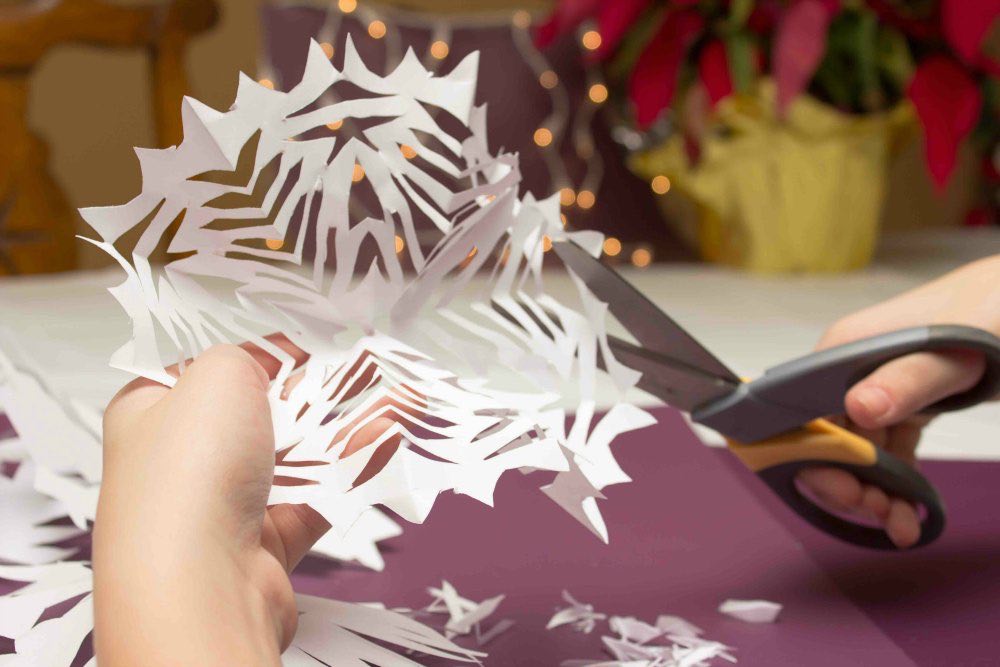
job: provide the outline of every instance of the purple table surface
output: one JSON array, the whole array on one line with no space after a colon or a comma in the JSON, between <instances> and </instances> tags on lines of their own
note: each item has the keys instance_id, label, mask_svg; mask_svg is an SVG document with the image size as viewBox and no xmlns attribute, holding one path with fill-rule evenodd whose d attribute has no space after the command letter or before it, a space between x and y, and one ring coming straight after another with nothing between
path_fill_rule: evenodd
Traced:
<instances>
[{"instance_id":1,"label":"purple table surface","mask_svg":"<svg viewBox=\"0 0 1000 667\"><path fill-rule=\"evenodd\" d=\"M380 600L392 606L418 607L430 601L425 589L447 579L466 597L478 600L504 592L507 596L494 618L512 618L517 625L488 644L486 665L525 665L554 666L569 658L603 658L600 637L606 626L587 636L568 628L544 629L565 588L603 613L637 616L650 622L661 613L678 614L705 629L707 637L735 646L740 665L806 665L818 667L852 664L890 666L915 664L913 660L837 586L803 547L719 460L717 453L701 444L676 412L663 409L657 425L622 438L615 449L633 484L609 487L601 506L611 533L611 545L604 545L538 491L546 476L509 474L500 481L493 510L465 496L443 495L425 525L407 526L404 534L387 542L386 571L379 573L307 559L294 576L297 591L357 601ZM772 599L786 605L777 623L756 626L722 616L715 608L728 597ZM892 556L882 555L881 563L891 568ZM926 620L937 616L927 609Z\"/></svg>"},{"instance_id":2,"label":"purple table surface","mask_svg":"<svg viewBox=\"0 0 1000 667\"><path fill-rule=\"evenodd\" d=\"M780 520L858 608L865 612L887 635L919 665L941 667L1000 665L1000 486L1000 462L922 461L921 470L941 493L948 515L948 524L942 537L931 546L907 552L887 554L852 548L814 530L800 520L725 451L714 452L773 515Z\"/></svg>"}]
</instances>

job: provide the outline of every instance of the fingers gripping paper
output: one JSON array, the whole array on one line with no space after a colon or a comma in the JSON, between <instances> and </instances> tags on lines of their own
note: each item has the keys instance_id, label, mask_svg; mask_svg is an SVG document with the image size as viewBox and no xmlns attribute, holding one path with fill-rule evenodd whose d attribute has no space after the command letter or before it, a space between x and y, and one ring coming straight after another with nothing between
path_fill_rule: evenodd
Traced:
<instances>
[{"instance_id":1,"label":"fingers gripping paper","mask_svg":"<svg viewBox=\"0 0 1000 667\"><path fill-rule=\"evenodd\" d=\"M270 392L276 448L275 482L270 502L308 503L335 527L315 548L329 557L357 560L379 570L384 564L375 544L402 529L377 507L387 507L408 521L422 522L442 491L463 493L491 505L496 484L504 471L551 471L544 493L606 542L609 536L597 503L605 486L629 481L609 448L615 436L652 423L651 416L623 401L598 418L593 395L601 372L623 393L638 378L611 357L604 331L605 308L574 275L576 303L560 303L543 291L542 262L550 243L570 239L597 254L601 235L562 229L557 198L518 197L518 156L488 151L485 108L474 106L476 55L467 58L447 76L433 77L411 53L386 77L367 70L348 41L342 70L335 69L317 44L312 44L302 83L287 92L270 90L243 76L232 108L222 113L185 99L183 143L165 150L137 150L144 181L141 194L123 206L83 210L98 237L91 241L116 258L126 279L111 291L132 319L132 337L113 357L111 365L171 386L175 377L166 371L219 342L253 343L281 362ZM65 560L75 549L52 544L85 536L94 518L100 479L100 415L55 393L10 341L0 341L0 404L15 433L0 444L0 526L16 540L0 549L0 578L26 584L0 599L0 635L15 639L15 654L0 656L0 664L68 666L93 627L89 563ZM467 662L480 657L415 621L387 611L299 595L300 629L284 664L417 665L388 647ZM380 434L371 445L347 455L352 438L364 438L374 424ZM68 611L43 621L42 614L57 604ZM575 404L570 427L567 423L566 399ZM76 527L50 522L66 516Z\"/></svg>"},{"instance_id":2,"label":"fingers gripping paper","mask_svg":"<svg viewBox=\"0 0 1000 667\"><path fill-rule=\"evenodd\" d=\"M544 491L606 542L608 534L596 502L603 486L628 481L608 448L616 435L651 423L649 415L622 404L599 420L593 413L599 350L615 384L623 390L636 380L633 372L613 362L604 339L604 308L578 280L575 307L557 302L542 290L542 258L549 243L569 238L597 252L602 238L594 232L564 232L556 199L518 198L518 156L488 152L485 108L473 106L478 55L472 54L446 76L432 76L411 51L387 77L368 71L348 40L343 69L337 71L318 44L312 43L302 81L288 92L270 90L242 76L234 106L222 113L185 99L183 143L167 150L138 150L143 178L142 193L124 206L83 210L83 215L100 236L94 242L114 257L126 272L126 280L112 291L133 321L133 338L114 355L113 365L169 385L175 380L163 368L195 356L213 343L251 341L283 363L271 391L278 462L271 502L306 503L320 512L342 536L374 505L384 505L412 523L424 520L440 492L451 490L490 504L500 474L513 469L556 471L560 476ZM346 445L369 424L383 418L392 423L371 446L346 456ZM553 406L567 391L579 399L574 426L566 433L564 411ZM358 483L380 450L396 452L375 476ZM485 379L497 364L516 380L501 388ZM305 354L296 356L276 343L272 333L280 333ZM157 250L166 255L162 268L149 260Z\"/></svg>"}]
</instances>

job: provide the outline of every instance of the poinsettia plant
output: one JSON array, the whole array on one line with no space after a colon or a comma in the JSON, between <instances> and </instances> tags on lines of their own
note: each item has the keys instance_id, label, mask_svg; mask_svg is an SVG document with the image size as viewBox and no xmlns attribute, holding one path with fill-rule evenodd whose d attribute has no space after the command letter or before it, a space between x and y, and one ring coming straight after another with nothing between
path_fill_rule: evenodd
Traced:
<instances>
[{"instance_id":1,"label":"poinsettia plant","mask_svg":"<svg viewBox=\"0 0 1000 667\"><path fill-rule=\"evenodd\" d=\"M975 131L984 149L996 148L1000 133L1000 0L558 0L551 16L535 30L540 47L592 20L601 38L591 57L605 66L610 81L627 94L636 125L648 129L693 86L700 86L712 107L731 94L749 91L758 77L767 76L775 80L779 118L797 96L806 93L846 112L859 114L890 109L906 98L912 103L924 131L928 169L936 184L943 187L954 171L959 144Z\"/></svg>"}]
</instances>

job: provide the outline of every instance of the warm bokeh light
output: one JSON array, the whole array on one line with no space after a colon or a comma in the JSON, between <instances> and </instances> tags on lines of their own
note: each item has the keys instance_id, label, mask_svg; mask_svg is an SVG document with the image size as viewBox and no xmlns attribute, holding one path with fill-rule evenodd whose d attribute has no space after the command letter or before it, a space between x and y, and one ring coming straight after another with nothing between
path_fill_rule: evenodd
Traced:
<instances>
[{"instance_id":1,"label":"warm bokeh light","mask_svg":"<svg viewBox=\"0 0 1000 667\"><path fill-rule=\"evenodd\" d=\"M343 120L338 120L326 124L327 128L333 131L339 130L343 124Z\"/></svg>"},{"instance_id":2,"label":"warm bokeh light","mask_svg":"<svg viewBox=\"0 0 1000 667\"><path fill-rule=\"evenodd\" d=\"M271 90L275 90L275 83L271 80L266 78L262 78L257 82L262 86Z\"/></svg>"},{"instance_id":3,"label":"warm bokeh light","mask_svg":"<svg viewBox=\"0 0 1000 667\"><path fill-rule=\"evenodd\" d=\"M415 149L411 146L404 144L400 144L400 150L403 156L407 159L412 159L416 157L417 153Z\"/></svg>"},{"instance_id":4,"label":"warm bokeh light","mask_svg":"<svg viewBox=\"0 0 1000 667\"><path fill-rule=\"evenodd\" d=\"M341 12L346 13L352 13L357 7L357 0L338 0L338 8Z\"/></svg>"},{"instance_id":5,"label":"warm bokeh light","mask_svg":"<svg viewBox=\"0 0 1000 667\"><path fill-rule=\"evenodd\" d=\"M559 81L558 75L552 70L544 70L539 76L539 82L544 88L549 89L555 88L558 85Z\"/></svg>"},{"instance_id":6,"label":"warm bokeh light","mask_svg":"<svg viewBox=\"0 0 1000 667\"><path fill-rule=\"evenodd\" d=\"M543 127L537 129L534 133L534 141L538 146L543 147L550 145L553 139L552 132L547 128Z\"/></svg>"},{"instance_id":7,"label":"warm bokeh light","mask_svg":"<svg viewBox=\"0 0 1000 667\"><path fill-rule=\"evenodd\" d=\"M361 181L365 176L365 172L363 167L359 164L355 163L353 170L352 177L352 181L356 183Z\"/></svg>"},{"instance_id":8,"label":"warm bokeh light","mask_svg":"<svg viewBox=\"0 0 1000 667\"><path fill-rule=\"evenodd\" d=\"M283 247L284 243L284 239L266 239L265 242L266 247L271 250L279 250Z\"/></svg>"},{"instance_id":9,"label":"warm bokeh light","mask_svg":"<svg viewBox=\"0 0 1000 667\"><path fill-rule=\"evenodd\" d=\"M591 101L596 104L600 104L606 101L608 97L608 89L604 84L596 83L589 88L588 95Z\"/></svg>"},{"instance_id":10,"label":"warm bokeh light","mask_svg":"<svg viewBox=\"0 0 1000 667\"><path fill-rule=\"evenodd\" d=\"M561 213L560 216L561 221L562 225L564 228L568 226L568 219L566 215L567 214Z\"/></svg>"},{"instance_id":11,"label":"warm bokeh light","mask_svg":"<svg viewBox=\"0 0 1000 667\"><path fill-rule=\"evenodd\" d=\"M595 194L589 190L581 190L577 193L576 202L581 209L589 209L594 206L596 199Z\"/></svg>"},{"instance_id":12,"label":"warm bokeh light","mask_svg":"<svg viewBox=\"0 0 1000 667\"><path fill-rule=\"evenodd\" d=\"M584 47L589 50L595 50L599 48L602 42L601 34L595 30L587 30L582 36L581 41Z\"/></svg>"},{"instance_id":13,"label":"warm bokeh light","mask_svg":"<svg viewBox=\"0 0 1000 667\"><path fill-rule=\"evenodd\" d=\"M523 29L530 27L532 19L531 14L527 11L522 9L514 12L512 16L512 23L517 27Z\"/></svg>"},{"instance_id":14,"label":"warm bokeh light","mask_svg":"<svg viewBox=\"0 0 1000 667\"><path fill-rule=\"evenodd\" d=\"M619 255L622 249L622 243L615 237L607 237L603 243L603 251L606 256L613 257Z\"/></svg>"},{"instance_id":15,"label":"warm bokeh light","mask_svg":"<svg viewBox=\"0 0 1000 667\"><path fill-rule=\"evenodd\" d=\"M321 48L328 59L332 59L334 52L334 46L328 42L324 42L320 44Z\"/></svg>"},{"instance_id":16,"label":"warm bokeh light","mask_svg":"<svg viewBox=\"0 0 1000 667\"><path fill-rule=\"evenodd\" d=\"M442 40L437 40L432 43L430 47L430 52L433 57L439 60L442 60L448 56L450 49L448 43Z\"/></svg>"},{"instance_id":17,"label":"warm bokeh light","mask_svg":"<svg viewBox=\"0 0 1000 667\"><path fill-rule=\"evenodd\" d=\"M631 253L631 263L638 268L645 268L649 266L652 261L652 254L650 250L646 248L638 248Z\"/></svg>"},{"instance_id":18,"label":"warm bokeh light","mask_svg":"<svg viewBox=\"0 0 1000 667\"><path fill-rule=\"evenodd\" d=\"M560 201L561 205L566 207L571 206L575 202L576 198L576 194L573 188L565 187L560 190Z\"/></svg>"},{"instance_id":19,"label":"warm bokeh light","mask_svg":"<svg viewBox=\"0 0 1000 667\"><path fill-rule=\"evenodd\" d=\"M395 251L398 253L402 252L405 247L404 239L401 236L397 235L395 237Z\"/></svg>"},{"instance_id":20,"label":"warm bokeh light","mask_svg":"<svg viewBox=\"0 0 1000 667\"><path fill-rule=\"evenodd\" d=\"M373 20L368 26L368 33L372 38L379 39L385 36L387 29L386 24L380 20Z\"/></svg>"},{"instance_id":21,"label":"warm bokeh light","mask_svg":"<svg viewBox=\"0 0 1000 667\"><path fill-rule=\"evenodd\" d=\"M549 252L552 248L552 239L547 235L543 237L542 242L543 252Z\"/></svg>"},{"instance_id":22,"label":"warm bokeh light","mask_svg":"<svg viewBox=\"0 0 1000 667\"><path fill-rule=\"evenodd\" d=\"M661 174L654 177L651 181L651 187L654 192L661 195L665 194L670 190L671 184L669 178L666 176Z\"/></svg>"}]
</instances>

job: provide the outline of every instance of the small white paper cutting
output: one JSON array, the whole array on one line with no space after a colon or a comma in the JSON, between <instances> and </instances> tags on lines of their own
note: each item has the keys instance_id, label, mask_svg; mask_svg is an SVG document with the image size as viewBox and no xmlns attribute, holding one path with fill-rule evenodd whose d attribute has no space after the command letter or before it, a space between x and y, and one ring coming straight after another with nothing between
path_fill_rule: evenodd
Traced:
<instances>
[{"instance_id":1,"label":"small white paper cutting","mask_svg":"<svg viewBox=\"0 0 1000 667\"><path fill-rule=\"evenodd\" d=\"M729 599L720 604L718 611L724 614L749 623L771 623L776 620L782 608L781 604L765 600L745 600Z\"/></svg>"}]
</instances>

